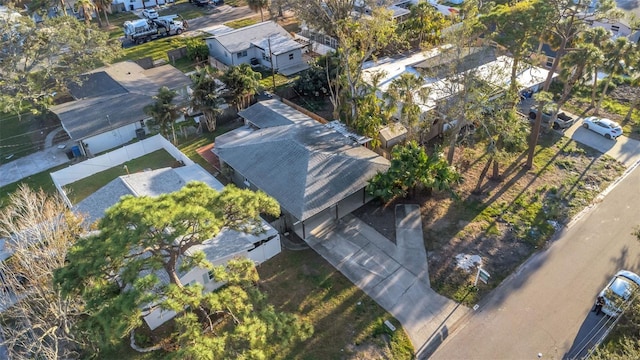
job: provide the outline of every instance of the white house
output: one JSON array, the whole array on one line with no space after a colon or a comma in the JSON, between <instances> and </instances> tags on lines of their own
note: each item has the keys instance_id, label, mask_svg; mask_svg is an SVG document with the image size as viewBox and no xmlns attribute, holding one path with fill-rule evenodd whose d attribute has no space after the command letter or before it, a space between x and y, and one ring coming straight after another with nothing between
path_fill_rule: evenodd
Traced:
<instances>
[{"instance_id":1,"label":"white house","mask_svg":"<svg viewBox=\"0 0 640 360\"><path fill-rule=\"evenodd\" d=\"M180 103L188 100L188 90L191 80L179 70L170 65L164 65L148 69L144 69L133 61L125 61L100 68L83 75L80 84L69 84L69 92L74 100L51 107L51 111L58 116L64 129L72 140L78 143L78 148L82 155L96 154L124 144L146 133L146 123L150 118L144 111L145 106L154 103L153 96L157 94L160 87L165 86L179 93L174 102Z\"/></svg>"},{"instance_id":2,"label":"white house","mask_svg":"<svg viewBox=\"0 0 640 360\"><path fill-rule=\"evenodd\" d=\"M305 70L310 66L302 59L303 49L307 44L295 40L286 30L271 20L237 29L223 31L219 29L211 36L205 39L210 55L227 66L236 66L242 64L260 65L267 68L272 68L276 71L286 76Z\"/></svg>"},{"instance_id":3,"label":"white house","mask_svg":"<svg viewBox=\"0 0 640 360\"><path fill-rule=\"evenodd\" d=\"M103 187L73 207L73 211L84 215L88 223L93 223L104 215L104 211L119 201L122 196L128 195L153 197L179 190L190 181L201 181L221 192L224 186L216 179L197 164L192 164L176 168L167 168L142 172L121 176ZM263 219L259 234L248 234L232 230L225 229L212 239L190 249L190 252L203 251L208 261L215 265L223 265L231 259L238 257L246 257L259 264L267 260L281 252L280 234ZM196 267L185 273L180 273L180 280L185 284L201 283L207 291L213 291L223 284L213 281L213 276L208 270ZM150 328L154 329L175 316L174 312L155 308L142 316ZM158 272L159 279L167 284L169 280L164 272Z\"/></svg>"}]
</instances>

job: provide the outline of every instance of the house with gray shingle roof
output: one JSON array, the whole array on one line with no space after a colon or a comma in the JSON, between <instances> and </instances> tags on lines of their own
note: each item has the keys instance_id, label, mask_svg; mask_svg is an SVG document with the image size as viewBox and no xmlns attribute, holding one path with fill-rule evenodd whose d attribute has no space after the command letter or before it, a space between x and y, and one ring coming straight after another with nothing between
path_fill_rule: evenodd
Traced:
<instances>
[{"instance_id":1,"label":"house with gray shingle roof","mask_svg":"<svg viewBox=\"0 0 640 360\"><path fill-rule=\"evenodd\" d=\"M85 221L89 224L93 223L101 218L106 210L117 203L121 197L127 195L156 197L166 193L178 191L190 181L201 181L218 191L223 191L223 185L210 174L197 164L174 168L166 168L135 173L118 177L74 206L73 211L85 216ZM223 265L231 259L238 257L246 257L258 263L263 262L278 254L281 250L279 232L262 219L262 229L255 234L250 234L228 229L224 229L215 237L189 249L188 252L202 251L208 261L214 265ZM186 272L179 272L180 280L185 284L201 283L206 291L213 291L224 284L215 282L212 272L202 268L196 267ZM143 317L150 328L154 329L175 316L175 312L163 310L149 306L143 313ZM161 271L156 273L161 282L165 284L170 281L165 272Z\"/></svg>"},{"instance_id":2,"label":"house with gray shingle roof","mask_svg":"<svg viewBox=\"0 0 640 360\"><path fill-rule=\"evenodd\" d=\"M239 113L245 120L245 126L217 137L213 151L219 158L223 168L238 186L261 190L273 197L280 203L285 229L293 231L303 239L314 229L329 221L341 218L372 199L365 192L366 183L377 173L386 171L389 167L389 161L332 128L320 123L277 100L273 99L257 103Z\"/></svg>"},{"instance_id":3,"label":"house with gray shingle roof","mask_svg":"<svg viewBox=\"0 0 640 360\"><path fill-rule=\"evenodd\" d=\"M254 65L260 65L268 69L272 68L272 60L274 70L286 76L302 71L309 67L302 57L303 49L307 44L296 41L284 28L272 21L266 21L260 23L228 31L219 31L205 39L210 55L227 66L236 66L244 63Z\"/></svg>"},{"instance_id":4,"label":"house with gray shingle roof","mask_svg":"<svg viewBox=\"0 0 640 360\"><path fill-rule=\"evenodd\" d=\"M176 103L186 102L188 98L187 88L193 83L185 74L170 65L164 65L145 70L133 61L125 61L96 69L81 76L79 84L69 84L69 93L74 100L51 107L51 111L56 114L61 121L63 128L72 140L78 143L84 155L95 154L108 150L128 142L137 137L141 129L145 129L149 116L144 113L144 107L154 102L153 98L157 93L160 87L165 86L177 92Z\"/></svg>"}]
</instances>

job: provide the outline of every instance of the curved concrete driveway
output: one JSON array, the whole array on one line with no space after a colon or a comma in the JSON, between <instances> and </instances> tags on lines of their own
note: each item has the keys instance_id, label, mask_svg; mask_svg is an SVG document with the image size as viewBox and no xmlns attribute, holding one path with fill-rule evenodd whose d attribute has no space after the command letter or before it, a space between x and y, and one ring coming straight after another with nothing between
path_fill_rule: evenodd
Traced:
<instances>
[{"instance_id":1,"label":"curved concrete driveway","mask_svg":"<svg viewBox=\"0 0 640 360\"><path fill-rule=\"evenodd\" d=\"M417 220L420 236L412 236L413 232L409 228L415 222L409 217L407 221L400 224L401 232L396 245L363 222L352 215L347 215L336 223L327 226L312 234L306 241L310 246L344 275L399 321L409 336L419 359L430 353L452 332L460 319L469 312L468 308L438 294L429 287L426 253L424 249L419 211Z\"/></svg>"}]
</instances>

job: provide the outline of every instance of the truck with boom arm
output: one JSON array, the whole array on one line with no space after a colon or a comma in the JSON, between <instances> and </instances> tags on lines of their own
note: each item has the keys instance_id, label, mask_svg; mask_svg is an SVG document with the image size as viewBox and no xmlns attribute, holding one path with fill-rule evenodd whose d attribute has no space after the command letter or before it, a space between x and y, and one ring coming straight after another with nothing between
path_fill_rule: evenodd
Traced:
<instances>
[{"instance_id":1,"label":"truck with boom arm","mask_svg":"<svg viewBox=\"0 0 640 360\"><path fill-rule=\"evenodd\" d=\"M155 19L141 19L126 21L123 23L125 38L134 43L140 44L162 37L182 34L187 28L187 22L178 20L179 15L170 15L166 16L162 16Z\"/></svg>"}]
</instances>

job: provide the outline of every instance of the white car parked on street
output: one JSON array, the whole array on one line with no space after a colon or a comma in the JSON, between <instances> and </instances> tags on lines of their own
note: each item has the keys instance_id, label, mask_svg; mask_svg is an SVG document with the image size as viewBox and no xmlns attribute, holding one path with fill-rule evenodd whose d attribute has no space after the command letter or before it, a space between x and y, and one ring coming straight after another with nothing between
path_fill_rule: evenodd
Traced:
<instances>
[{"instance_id":1,"label":"white car parked on street","mask_svg":"<svg viewBox=\"0 0 640 360\"><path fill-rule=\"evenodd\" d=\"M159 16L158 12L154 9L144 9L142 12L142 16L148 19L157 19Z\"/></svg>"},{"instance_id":2,"label":"white car parked on street","mask_svg":"<svg viewBox=\"0 0 640 360\"><path fill-rule=\"evenodd\" d=\"M640 290L640 276L630 271L624 270L618 271L607 285L598 295L604 297L604 305L601 311L605 314L612 317L617 317L624 309L628 302L633 300L636 292Z\"/></svg>"},{"instance_id":3,"label":"white car parked on street","mask_svg":"<svg viewBox=\"0 0 640 360\"><path fill-rule=\"evenodd\" d=\"M621 136L623 132L621 126L616 122L609 119L604 118L600 118L593 116L591 116L584 119L583 123L583 127L598 133L608 139L617 139L617 137Z\"/></svg>"}]
</instances>

